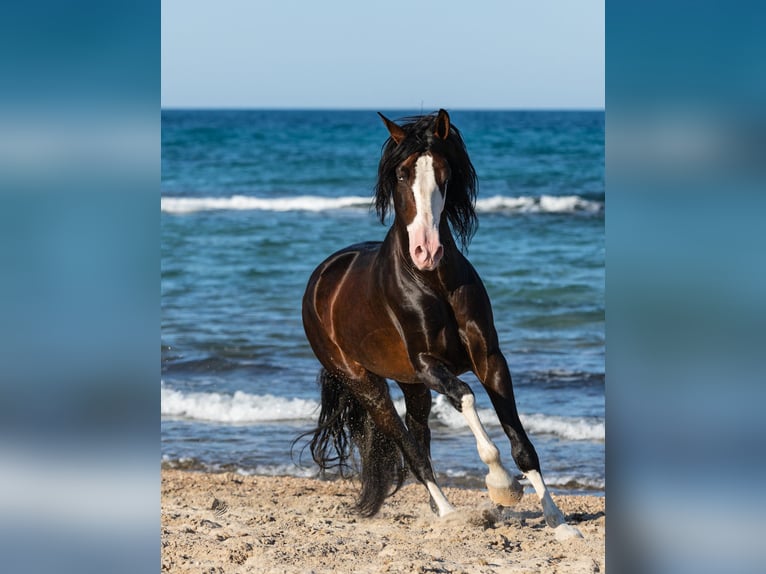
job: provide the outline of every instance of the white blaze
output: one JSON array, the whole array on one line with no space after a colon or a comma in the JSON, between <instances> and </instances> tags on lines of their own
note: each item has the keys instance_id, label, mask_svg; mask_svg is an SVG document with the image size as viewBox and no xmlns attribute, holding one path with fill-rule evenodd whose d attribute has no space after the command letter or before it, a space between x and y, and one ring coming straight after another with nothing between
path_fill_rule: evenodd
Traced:
<instances>
[{"instance_id":1,"label":"white blaze","mask_svg":"<svg viewBox=\"0 0 766 574\"><path fill-rule=\"evenodd\" d=\"M407 227L408 231L419 226L424 229L437 231L442 210L444 206L444 200L438 190L433 165L433 158L429 153L419 157L415 165L415 179L412 186L416 207L416 215L413 221Z\"/></svg>"},{"instance_id":2,"label":"white blaze","mask_svg":"<svg viewBox=\"0 0 766 574\"><path fill-rule=\"evenodd\" d=\"M412 187L416 210L416 214L413 220L407 227L410 256L417 267L422 270L432 270L437 266L443 252L439 235L439 224L445 200L438 188L433 167L433 157L429 154L424 154L418 158L415 164L415 177Z\"/></svg>"}]
</instances>

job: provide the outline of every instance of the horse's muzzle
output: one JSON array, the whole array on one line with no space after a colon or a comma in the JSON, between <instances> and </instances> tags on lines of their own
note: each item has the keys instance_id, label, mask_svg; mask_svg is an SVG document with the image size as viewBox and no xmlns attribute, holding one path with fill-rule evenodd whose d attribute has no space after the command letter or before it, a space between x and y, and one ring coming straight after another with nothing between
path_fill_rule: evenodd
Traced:
<instances>
[{"instance_id":1,"label":"horse's muzzle","mask_svg":"<svg viewBox=\"0 0 766 574\"><path fill-rule=\"evenodd\" d=\"M444 255L444 250L439 238L438 229L433 233L427 233L413 234L410 238L410 255L415 266L422 271L430 271L435 270Z\"/></svg>"}]
</instances>

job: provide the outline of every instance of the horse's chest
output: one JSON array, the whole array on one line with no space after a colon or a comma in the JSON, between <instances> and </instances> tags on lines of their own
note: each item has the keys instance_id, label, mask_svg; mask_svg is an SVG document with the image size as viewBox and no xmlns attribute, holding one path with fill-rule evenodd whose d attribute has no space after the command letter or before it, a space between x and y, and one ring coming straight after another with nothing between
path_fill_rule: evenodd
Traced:
<instances>
[{"instance_id":1,"label":"horse's chest","mask_svg":"<svg viewBox=\"0 0 766 574\"><path fill-rule=\"evenodd\" d=\"M469 369L469 357L467 352L457 324L453 321L448 321L443 324L433 335L428 341L427 348L420 352L425 352L438 359L450 368L455 374L459 374Z\"/></svg>"}]
</instances>

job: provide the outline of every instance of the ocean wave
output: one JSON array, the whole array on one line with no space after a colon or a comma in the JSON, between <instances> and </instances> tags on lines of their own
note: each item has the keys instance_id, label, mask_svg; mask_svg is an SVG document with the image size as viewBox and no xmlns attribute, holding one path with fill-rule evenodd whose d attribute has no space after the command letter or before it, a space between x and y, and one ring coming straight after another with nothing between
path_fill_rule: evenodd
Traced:
<instances>
[{"instance_id":1,"label":"ocean wave","mask_svg":"<svg viewBox=\"0 0 766 574\"><path fill-rule=\"evenodd\" d=\"M579 417L568 417L540 414L519 414L521 421L528 434L551 435L567 440L576 441L605 441L605 425L604 420ZM455 410L444 396L435 396L432 409L432 415L439 423L450 428L456 429L469 428L462 414ZM497 415L493 409L476 409L484 427L493 427L500 426Z\"/></svg>"},{"instance_id":2,"label":"ocean wave","mask_svg":"<svg viewBox=\"0 0 766 574\"><path fill-rule=\"evenodd\" d=\"M295 464L261 464L250 468L239 468L235 471L241 475L249 476L253 475L280 476L290 476L304 478L315 478L319 473L319 469L312 464L307 466Z\"/></svg>"},{"instance_id":3,"label":"ocean wave","mask_svg":"<svg viewBox=\"0 0 766 574\"><path fill-rule=\"evenodd\" d=\"M271 395L255 395L240 391L229 394L213 392L184 392L162 386L161 391L161 416L171 418L180 418L205 422L229 424L252 424L285 421L314 421L319 410L319 403L313 400L279 397ZM605 437L605 425L603 420L539 414L521 414L520 418L526 430L531 434L545 434L572 441L603 441ZM431 422L453 430L469 429L464 416L452 407L444 395L438 395L434 397L431 417ZM500 424L494 409L478 409L479 418L486 427L496 427ZM400 398L394 401L398 414L403 417L406 409L404 400Z\"/></svg>"},{"instance_id":4,"label":"ocean wave","mask_svg":"<svg viewBox=\"0 0 766 574\"><path fill-rule=\"evenodd\" d=\"M314 401L295 398L286 398L269 395L255 395L239 391L229 394L210 392L199 392L185 393L177 390L161 387L161 417L182 418L208 422L231 424L243 424L310 419L315 416L319 405Z\"/></svg>"},{"instance_id":5,"label":"ocean wave","mask_svg":"<svg viewBox=\"0 0 766 574\"><path fill-rule=\"evenodd\" d=\"M175 214L186 214L204 211L229 210L255 210L280 212L291 211L303 211L320 212L350 209L370 210L372 200L368 197L356 196L337 197L309 196L267 198L251 196L236 195L227 197L161 197L161 212ZM476 211L487 213L596 213L603 210L604 202L585 198L577 195L555 196L550 195L513 197L496 195L491 197L478 199L476 203Z\"/></svg>"},{"instance_id":6,"label":"ocean wave","mask_svg":"<svg viewBox=\"0 0 766 574\"><path fill-rule=\"evenodd\" d=\"M565 213L584 212L593 213L600 212L604 206L603 202L584 198L576 195L556 196L549 195L512 197L496 195L488 198L478 199L476 203L476 210L480 212L510 212L533 213Z\"/></svg>"},{"instance_id":7,"label":"ocean wave","mask_svg":"<svg viewBox=\"0 0 766 574\"><path fill-rule=\"evenodd\" d=\"M251 196L236 195L228 197L161 197L161 211L168 213L183 214L204 211L227 210L254 210L282 212L287 211L307 211L318 212L354 208L370 209L372 199L368 197L348 196L336 198L316 196L306 196L271 198L262 198Z\"/></svg>"},{"instance_id":8,"label":"ocean wave","mask_svg":"<svg viewBox=\"0 0 766 574\"><path fill-rule=\"evenodd\" d=\"M560 416L537 414L525 415L521 413L520 420L529 434L547 434L574 441L605 441L605 422L600 419L565 417Z\"/></svg>"},{"instance_id":9,"label":"ocean wave","mask_svg":"<svg viewBox=\"0 0 766 574\"><path fill-rule=\"evenodd\" d=\"M547 486L561 489L574 490L605 490L605 480L602 478L579 476L566 474L558 475L548 473L545 477L545 482Z\"/></svg>"},{"instance_id":10,"label":"ocean wave","mask_svg":"<svg viewBox=\"0 0 766 574\"><path fill-rule=\"evenodd\" d=\"M244 476L258 475L263 476L288 476L304 478L314 478L320 473L315 465L303 465L292 463L259 464L246 467L232 463L221 463L207 462L191 457L182 457L174 458L166 454L161 457L161 466L165 469L172 469L202 471L215 473L226 472L232 472Z\"/></svg>"}]
</instances>

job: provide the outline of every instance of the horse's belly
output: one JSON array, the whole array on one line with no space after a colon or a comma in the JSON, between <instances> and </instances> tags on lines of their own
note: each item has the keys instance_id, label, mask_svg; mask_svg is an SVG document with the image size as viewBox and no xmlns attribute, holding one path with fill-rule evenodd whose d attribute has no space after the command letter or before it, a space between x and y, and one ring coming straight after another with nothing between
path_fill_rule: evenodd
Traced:
<instances>
[{"instance_id":1,"label":"horse's belly","mask_svg":"<svg viewBox=\"0 0 766 574\"><path fill-rule=\"evenodd\" d=\"M401 382L413 382L415 377L415 371L411 362L406 348L397 331L392 329L380 328L368 332L361 341L358 347L358 362L368 370L380 376Z\"/></svg>"}]
</instances>

